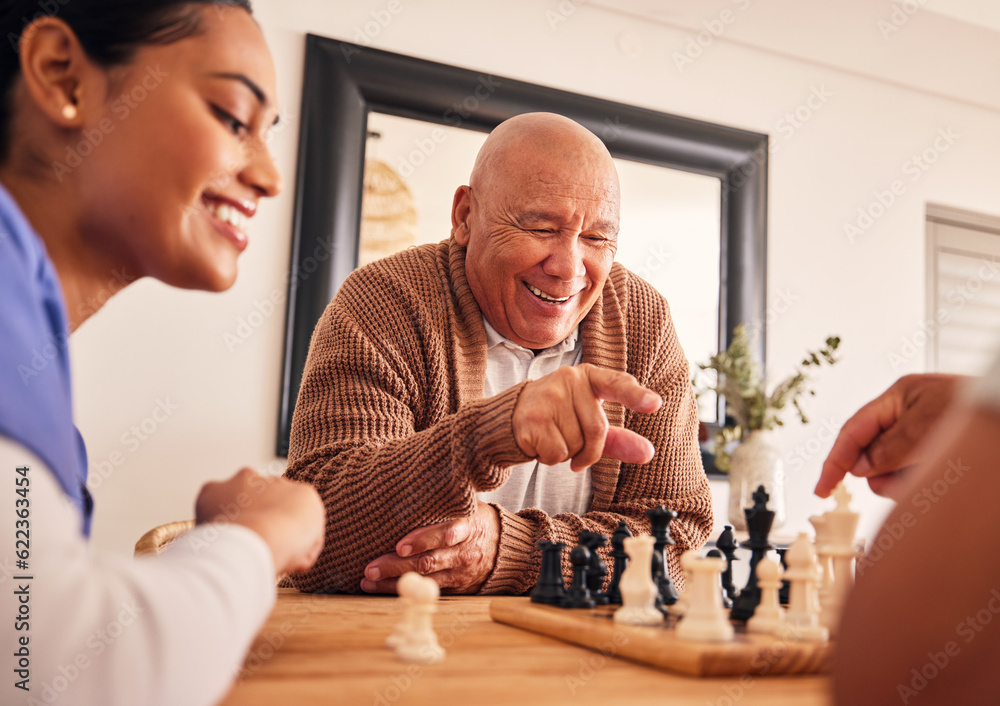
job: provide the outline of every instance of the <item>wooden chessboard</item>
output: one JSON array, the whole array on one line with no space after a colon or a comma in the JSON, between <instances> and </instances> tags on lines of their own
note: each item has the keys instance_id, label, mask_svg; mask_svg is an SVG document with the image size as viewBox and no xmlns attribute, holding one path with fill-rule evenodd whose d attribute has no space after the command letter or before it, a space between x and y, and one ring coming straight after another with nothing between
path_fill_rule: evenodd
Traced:
<instances>
[{"instance_id":1,"label":"wooden chessboard","mask_svg":"<svg viewBox=\"0 0 1000 706\"><path fill-rule=\"evenodd\" d=\"M607 656L617 656L661 668L696 676L783 675L820 673L828 669L833 646L828 643L789 640L781 637L747 633L742 625L734 623L737 632L734 641L714 643L678 640L674 628L674 619L669 619L660 627L629 626L614 622L612 615L617 606L602 606L589 610L573 610L529 602L529 598L507 597L492 600L489 611L493 620L596 650Z\"/></svg>"}]
</instances>

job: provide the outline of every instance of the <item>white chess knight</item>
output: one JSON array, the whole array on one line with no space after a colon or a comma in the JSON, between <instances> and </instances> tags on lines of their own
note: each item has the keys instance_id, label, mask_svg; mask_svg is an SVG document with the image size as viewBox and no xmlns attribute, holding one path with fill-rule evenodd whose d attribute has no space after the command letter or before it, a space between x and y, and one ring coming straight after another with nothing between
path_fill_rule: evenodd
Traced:
<instances>
[{"instance_id":1,"label":"white chess knight","mask_svg":"<svg viewBox=\"0 0 1000 706\"><path fill-rule=\"evenodd\" d=\"M817 585L819 578L819 567L816 552L807 533L800 533L798 539L790 546L785 555L785 561L788 567L783 577L790 582L789 599L789 607L786 616L786 624L788 628L785 633L789 639L798 640L827 641L830 632L820 624L817 594Z\"/></svg>"},{"instance_id":2,"label":"white chess knight","mask_svg":"<svg viewBox=\"0 0 1000 706\"><path fill-rule=\"evenodd\" d=\"M784 633L786 622L785 609L780 606L779 593L782 582L782 570L779 564L773 560L765 557L758 562L756 572L761 593L761 599L752 616L747 623L748 632L780 635Z\"/></svg>"},{"instance_id":3,"label":"white chess knight","mask_svg":"<svg viewBox=\"0 0 1000 706\"><path fill-rule=\"evenodd\" d=\"M842 482L835 487L836 508L821 515L809 518L816 530L816 548L823 570L823 579L819 594L821 610L820 622L834 635L846 595L853 584L853 565L857 551L854 545L855 534L859 519L859 514L851 511L849 505L851 496Z\"/></svg>"},{"instance_id":4,"label":"white chess knight","mask_svg":"<svg viewBox=\"0 0 1000 706\"><path fill-rule=\"evenodd\" d=\"M652 536L647 536L629 537L624 539L623 547L629 558L629 562L622 576L619 586L622 598L622 607L616 610L613 617L616 622L632 625L642 625L651 626L660 625L665 617L655 606L658 588L651 575L652 556L655 540Z\"/></svg>"},{"instance_id":5,"label":"white chess knight","mask_svg":"<svg viewBox=\"0 0 1000 706\"><path fill-rule=\"evenodd\" d=\"M445 657L445 651L439 644L433 629L431 616L436 610L436 603L440 594L439 587L434 580L413 572L406 572L398 581L397 590L404 608L404 615L393 634L387 638L387 644L395 649L397 655L402 661L429 664L440 662Z\"/></svg>"},{"instance_id":6,"label":"white chess knight","mask_svg":"<svg viewBox=\"0 0 1000 706\"><path fill-rule=\"evenodd\" d=\"M684 640L729 641L734 638L734 630L728 619L728 615L723 606L720 584L721 575L726 566L726 559L711 557L700 558L686 551L681 560L682 568L691 575L685 593L689 596L684 617L677 627L677 637Z\"/></svg>"}]
</instances>

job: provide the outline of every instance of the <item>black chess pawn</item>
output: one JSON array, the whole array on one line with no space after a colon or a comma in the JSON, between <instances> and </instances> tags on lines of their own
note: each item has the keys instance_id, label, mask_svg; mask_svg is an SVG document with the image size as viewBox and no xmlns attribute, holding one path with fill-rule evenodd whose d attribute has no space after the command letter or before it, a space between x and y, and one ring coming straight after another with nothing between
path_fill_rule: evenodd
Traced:
<instances>
[{"instance_id":1,"label":"black chess pawn","mask_svg":"<svg viewBox=\"0 0 1000 706\"><path fill-rule=\"evenodd\" d=\"M618 605L622 603L620 588L621 577L627 567L629 558L624 549L624 540L633 535L623 519L613 534L611 541L612 550L610 554L613 560L612 572L613 572L612 580L607 593L609 603Z\"/></svg>"},{"instance_id":2,"label":"black chess pawn","mask_svg":"<svg viewBox=\"0 0 1000 706\"><path fill-rule=\"evenodd\" d=\"M590 550L590 559L587 572L587 585L592 597L597 604L609 604L608 595L602 590L604 580L608 572L606 563L600 555L598 549L606 546L609 537L605 535L586 530L579 532L579 542Z\"/></svg>"},{"instance_id":3,"label":"black chess pawn","mask_svg":"<svg viewBox=\"0 0 1000 706\"><path fill-rule=\"evenodd\" d=\"M716 546L723 554L727 562L726 568L722 575L722 584L730 604L726 606L728 608L738 595L738 591L733 583L732 574L732 563L738 560L736 553L737 546L733 532L733 526L726 525L716 542Z\"/></svg>"},{"instance_id":4,"label":"black chess pawn","mask_svg":"<svg viewBox=\"0 0 1000 706\"><path fill-rule=\"evenodd\" d=\"M760 601L761 592L757 582L756 567L759 562L772 547L767 540L774 519L775 513L767 508L766 502L770 498L762 484L753 494L754 505L744 510L748 526L749 540L740 545L751 550L751 556L749 570L749 580L735 601L730 615L732 619L744 621L751 617Z\"/></svg>"},{"instance_id":5,"label":"black chess pawn","mask_svg":"<svg viewBox=\"0 0 1000 706\"><path fill-rule=\"evenodd\" d=\"M593 608L596 604L587 585L587 573L591 557L591 551L584 545L577 545L570 553L570 559L573 569L573 579L572 584L566 595L559 604L564 608Z\"/></svg>"},{"instance_id":6,"label":"black chess pawn","mask_svg":"<svg viewBox=\"0 0 1000 706\"><path fill-rule=\"evenodd\" d=\"M659 507L645 511L651 522L652 535L656 538L651 568L652 577L658 588L658 594L656 602L656 608L672 605L677 601L679 596L670 576L666 551L666 547L676 544L669 533L669 524L677 516L676 512L660 504Z\"/></svg>"},{"instance_id":7,"label":"black chess pawn","mask_svg":"<svg viewBox=\"0 0 1000 706\"><path fill-rule=\"evenodd\" d=\"M566 544L559 542L541 541L537 544L541 550L541 568L538 581L531 595L531 602L559 605L566 594L562 571L562 555Z\"/></svg>"},{"instance_id":8,"label":"black chess pawn","mask_svg":"<svg viewBox=\"0 0 1000 706\"><path fill-rule=\"evenodd\" d=\"M723 609L732 609L733 602L729 597L725 588L723 580L720 580L720 585L719 589L721 594ZM718 558L724 558L722 552L717 549L711 549L706 554L707 557Z\"/></svg>"},{"instance_id":9,"label":"black chess pawn","mask_svg":"<svg viewBox=\"0 0 1000 706\"><path fill-rule=\"evenodd\" d=\"M787 606L789 602L790 583L787 579L783 579L779 591L779 601L781 605ZM779 556L781 565L783 570L787 570L787 565L785 557L788 547L780 547L775 549Z\"/></svg>"}]
</instances>

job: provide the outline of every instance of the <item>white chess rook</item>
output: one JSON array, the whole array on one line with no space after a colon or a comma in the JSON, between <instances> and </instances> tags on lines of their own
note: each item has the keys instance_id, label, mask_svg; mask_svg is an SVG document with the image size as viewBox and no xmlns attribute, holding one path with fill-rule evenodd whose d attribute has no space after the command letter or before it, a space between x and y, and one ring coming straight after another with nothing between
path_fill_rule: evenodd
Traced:
<instances>
[{"instance_id":1,"label":"white chess rook","mask_svg":"<svg viewBox=\"0 0 1000 706\"><path fill-rule=\"evenodd\" d=\"M434 580L409 571L401 577L397 585L397 589L402 599L411 601L412 613L409 626L404 628L400 636L394 641L397 655L402 661L427 664L440 662L445 657L445 651L439 644L433 629L431 616L436 610L436 602L439 597L439 588Z\"/></svg>"},{"instance_id":2,"label":"white chess rook","mask_svg":"<svg viewBox=\"0 0 1000 706\"><path fill-rule=\"evenodd\" d=\"M622 600L622 607L616 610L613 617L616 622L633 625L646 625L651 626L660 625L665 617L655 606L658 588L651 575L651 563L655 540L651 535L637 537L628 537L624 539L624 549L629 557L629 563L623 574L619 584Z\"/></svg>"},{"instance_id":3,"label":"white chess rook","mask_svg":"<svg viewBox=\"0 0 1000 706\"><path fill-rule=\"evenodd\" d=\"M756 572L761 593L760 603L755 610L754 614L747 622L747 632L780 635L784 633L786 624L785 610L780 606L779 593L782 582L782 570L779 564L770 558L762 558L756 568Z\"/></svg>"},{"instance_id":4,"label":"white chess rook","mask_svg":"<svg viewBox=\"0 0 1000 706\"><path fill-rule=\"evenodd\" d=\"M789 608L786 614L786 624L789 629L785 631L789 639L803 641L827 641L829 634L828 630L820 625L817 595L817 585L819 577L819 567L815 550L807 534L801 532L797 540L790 546L785 555L785 560L788 567L784 574L785 579L790 582Z\"/></svg>"},{"instance_id":5,"label":"white chess rook","mask_svg":"<svg viewBox=\"0 0 1000 706\"><path fill-rule=\"evenodd\" d=\"M728 615L723 606L720 588L721 575L726 566L726 559L713 557L699 558L687 552L682 556L682 568L690 573L690 579L685 593L689 596L685 616L677 628L677 639L704 641L731 641L734 637L734 630L728 619Z\"/></svg>"}]
</instances>

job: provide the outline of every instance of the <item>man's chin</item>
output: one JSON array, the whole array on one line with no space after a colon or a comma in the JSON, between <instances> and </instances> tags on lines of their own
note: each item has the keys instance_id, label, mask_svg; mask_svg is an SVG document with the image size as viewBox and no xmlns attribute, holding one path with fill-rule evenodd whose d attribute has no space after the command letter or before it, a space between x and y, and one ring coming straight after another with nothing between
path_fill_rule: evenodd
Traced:
<instances>
[{"instance_id":1,"label":"man's chin","mask_svg":"<svg viewBox=\"0 0 1000 706\"><path fill-rule=\"evenodd\" d=\"M514 340L515 343L529 349L538 350L546 349L559 344L571 335L576 326L565 327L565 329L556 329L548 328L543 331L536 330L529 332L523 336L519 336L519 340Z\"/></svg>"}]
</instances>

